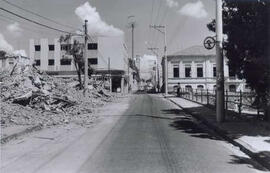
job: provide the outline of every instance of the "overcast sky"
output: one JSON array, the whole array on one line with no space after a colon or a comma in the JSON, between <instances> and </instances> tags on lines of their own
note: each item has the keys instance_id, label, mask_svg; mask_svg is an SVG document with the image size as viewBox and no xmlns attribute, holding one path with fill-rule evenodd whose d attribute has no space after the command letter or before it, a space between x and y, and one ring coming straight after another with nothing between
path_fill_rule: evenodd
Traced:
<instances>
[{"instance_id":1,"label":"overcast sky","mask_svg":"<svg viewBox=\"0 0 270 173\"><path fill-rule=\"evenodd\" d=\"M85 18L89 20L89 30L91 34L110 35L119 35L124 34L126 40L126 44L129 50L131 49L131 31L128 27L128 16L134 15L136 21L135 36L135 55L139 55L150 54L145 43L160 48L159 52L162 56L163 35L153 30L148 29L150 24L162 25L166 25L167 29L167 36L168 50L169 54L194 45L202 45L203 40L207 35L215 35L207 30L206 25L214 18L215 10L215 0L92 0L88 1L82 0L8 0L8 1L26 9L37 13L43 16L50 18L63 24L71 26L75 28L82 28L82 22ZM55 38L61 35L60 33L46 29L18 18L0 10L0 48L12 50L26 50L28 53L28 44L30 38L38 39L41 38ZM70 28L61 26L45 20L16 8L8 4L2 0L0 0L0 6L11 11L26 17L57 28L69 31L76 30Z\"/></svg>"}]
</instances>

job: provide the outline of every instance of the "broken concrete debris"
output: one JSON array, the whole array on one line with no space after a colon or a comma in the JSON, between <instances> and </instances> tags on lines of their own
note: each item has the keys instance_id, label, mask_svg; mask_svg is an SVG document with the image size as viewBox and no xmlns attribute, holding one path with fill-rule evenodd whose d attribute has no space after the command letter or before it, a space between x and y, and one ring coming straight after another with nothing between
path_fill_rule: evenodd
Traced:
<instances>
[{"instance_id":1,"label":"broken concrete debris","mask_svg":"<svg viewBox=\"0 0 270 173\"><path fill-rule=\"evenodd\" d=\"M102 85L96 85L94 80L90 81L85 97L83 91L77 88L78 82L76 78L57 78L49 76L45 73L41 72L33 66L17 64L11 72L7 72L5 71L0 73L0 101L1 107L0 111L1 117L1 126L5 127L11 124L30 125L42 124L46 126L69 123L74 122L83 125L91 124L96 117L93 113L96 107L98 107L115 98L113 94L109 93Z\"/></svg>"}]
</instances>

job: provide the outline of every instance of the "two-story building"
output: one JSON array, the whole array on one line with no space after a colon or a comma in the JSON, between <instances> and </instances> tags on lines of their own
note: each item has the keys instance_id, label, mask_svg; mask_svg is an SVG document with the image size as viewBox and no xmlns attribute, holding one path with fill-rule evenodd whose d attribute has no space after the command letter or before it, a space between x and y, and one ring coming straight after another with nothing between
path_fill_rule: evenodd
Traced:
<instances>
[{"instance_id":1,"label":"two-story building","mask_svg":"<svg viewBox=\"0 0 270 173\"><path fill-rule=\"evenodd\" d=\"M216 54L215 49L209 50L206 49L202 46L193 46L183 50L172 55L168 55L167 59L168 63L168 91L171 92L173 91L175 86L176 86L180 83L181 88L198 89L205 89L214 90L216 86ZM236 91L248 89L248 87L243 80L238 79L234 73L230 70L228 65L228 61L225 57L224 62L225 90L232 91ZM164 57L162 63L163 71L163 75L164 73ZM164 80L164 75L163 76L163 82Z\"/></svg>"}]
</instances>

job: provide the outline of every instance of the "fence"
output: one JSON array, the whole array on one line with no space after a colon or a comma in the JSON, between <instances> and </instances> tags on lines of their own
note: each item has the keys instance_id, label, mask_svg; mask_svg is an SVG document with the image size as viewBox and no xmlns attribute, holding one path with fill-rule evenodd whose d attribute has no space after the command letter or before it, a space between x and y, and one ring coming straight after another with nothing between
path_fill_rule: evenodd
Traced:
<instances>
[{"instance_id":1,"label":"fence","mask_svg":"<svg viewBox=\"0 0 270 173\"><path fill-rule=\"evenodd\" d=\"M251 114L255 114L260 115L261 111L261 110L258 106L254 106L253 104L255 100L256 96L255 93L251 92L243 92L241 91L237 92L233 92L226 90L224 94L225 94L225 109L227 110L231 110L237 112L238 112L240 116L243 112ZM216 104L216 90L200 89L195 89L195 90L188 88L183 88L185 89L180 89L180 97L181 97L194 101L207 105L211 105L215 106Z\"/></svg>"}]
</instances>

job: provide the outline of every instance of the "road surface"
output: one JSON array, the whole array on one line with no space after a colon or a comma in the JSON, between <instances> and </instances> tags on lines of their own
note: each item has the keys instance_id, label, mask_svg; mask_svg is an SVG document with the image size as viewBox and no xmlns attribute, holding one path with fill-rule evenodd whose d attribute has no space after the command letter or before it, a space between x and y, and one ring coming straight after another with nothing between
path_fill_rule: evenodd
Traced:
<instances>
[{"instance_id":1,"label":"road surface","mask_svg":"<svg viewBox=\"0 0 270 173\"><path fill-rule=\"evenodd\" d=\"M106 107L100 112L101 119L97 124L90 128L86 129L71 125L64 128L53 128L44 130L14 141L2 146L2 159L1 172L6 173L10 172L41 173L106 173L218 173L239 173L266 172L262 167L231 145L218 138L204 126L190 116L186 114L178 107L164 98L160 95L156 95L138 94Z\"/></svg>"}]
</instances>

